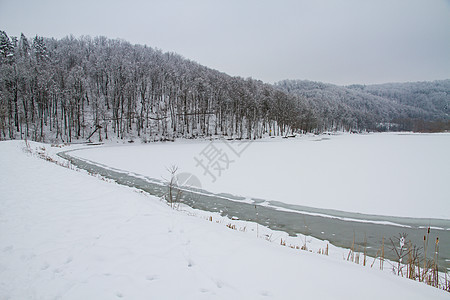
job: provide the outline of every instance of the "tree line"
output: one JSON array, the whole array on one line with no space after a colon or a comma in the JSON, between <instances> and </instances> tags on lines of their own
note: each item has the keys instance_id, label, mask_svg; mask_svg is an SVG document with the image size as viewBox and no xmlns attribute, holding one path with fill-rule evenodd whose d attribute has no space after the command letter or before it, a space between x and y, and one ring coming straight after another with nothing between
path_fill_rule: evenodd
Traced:
<instances>
[{"instance_id":1,"label":"tree line","mask_svg":"<svg viewBox=\"0 0 450 300\"><path fill-rule=\"evenodd\" d=\"M146 46L132 45L127 41L85 36L77 39L71 36L60 40L38 37L27 39L23 34L18 38L9 38L3 30L0 35L0 136L5 139L30 138L39 141L60 141L71 142L75 139L87 139L94 131L98 140L113 138L140 138L144 140L162 140L180 137L191 138L201 136L221 135L231 138L259 138L266 134L286 135L299 129L302 117L306 110L299 98L280 91L269 85L256 80L230 76L215 70L207 68L173 53L166 53Z\"/></svg>"}]
</instances>

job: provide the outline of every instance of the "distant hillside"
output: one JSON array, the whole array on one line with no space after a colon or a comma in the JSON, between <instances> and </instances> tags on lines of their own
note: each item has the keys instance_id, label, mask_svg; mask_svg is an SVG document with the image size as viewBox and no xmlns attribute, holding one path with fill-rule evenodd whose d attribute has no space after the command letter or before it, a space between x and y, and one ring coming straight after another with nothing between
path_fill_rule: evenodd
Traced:
<instances>
[{"instance_id":1,"label":"distant hillside","mask_svg":"<svg viewBox=\"0 0 450 300\"><path fill-rule=\"evenodd\" d=\"M285 80L274 85L280 90L300 97L306 101L307 108L311 110L317 126L323 130L335 130L342 126L355 129L390 130L442 131L449 127L450 80L427 82L386 84L365 86L361 85L355 85L344 87L318 82L295 80Z\"/></svg>"},{"instance_id":2,"label":"distant hillside","mask_svg":"<svg viewBox=\"0 0 450 300\"><path fill-rule=\"evenodd\" d=\"M392 100L402 105L422 109L431 114L431 119L445 119L449 117L450 109L450 80L442 80L440 81L405 83L391 83L365 86L357 85L349 86L349 88L381 97Z\"/></svg>"}]
</instances>

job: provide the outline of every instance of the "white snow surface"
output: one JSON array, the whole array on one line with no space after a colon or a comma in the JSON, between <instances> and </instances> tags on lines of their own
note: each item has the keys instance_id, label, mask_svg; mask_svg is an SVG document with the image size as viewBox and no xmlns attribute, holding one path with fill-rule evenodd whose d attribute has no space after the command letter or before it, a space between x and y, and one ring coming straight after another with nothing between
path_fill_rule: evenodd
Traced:
<instances>
[{"instance_id":1,"label":"white snow surface","mask_svg":"<svg viewBox=\"0 0 450 300\"><path fill-rule=\"evenodd\" d=\"M188 141L184 140L173 142L114 146L110 144L99 148L76 151L73 155L117 168L160 179L170 177L166 169L173 165L178 166L179 171L194 174L201 182L202 187L211 192L231 194L306 206L369 214L406 217L450 219L450 154L450 134L382 133L384 134L351 134L308 136L286 139L276 138L272 139L268 138L251 142L223 141ZM215 152L217 157L212 160L207 172L197 163L196 159L206 165Z\"/></svg>"},{"instance_id":2,"label":"white snow surface","mask_svg":"<svg viewBox=\"0 0 450 300\"><path fill-rule=\"evenodd\" d=\"M24 141L9 141L0 143L0 299L268 299L409 299L448 299L447 292L373 268L360 266L343 260L342 254L326 256L281 246L256 237L251 223L236 223L240 230L232 230L225 226L226 220L214 214L212 222L199 212L187 209L183 211L173 210L158 199L129 188L50 163L22 151ZM32 147L43 147L33 142ZM248 224L246 232L240 229ZM338 251L332 247L330 253Z\"/></svg>"}]
</instances>

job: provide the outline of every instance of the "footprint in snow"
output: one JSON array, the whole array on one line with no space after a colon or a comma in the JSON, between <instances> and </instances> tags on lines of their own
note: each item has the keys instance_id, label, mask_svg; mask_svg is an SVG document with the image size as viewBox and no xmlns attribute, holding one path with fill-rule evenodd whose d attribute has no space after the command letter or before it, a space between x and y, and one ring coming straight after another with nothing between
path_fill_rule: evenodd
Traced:
<instances>
[{"instance_id":1,"label":"footprint in snow","mask_svg":"<svg viewBox=\"0 0 450 300\"><path fill-rule=\"evenodd\" d=\"M41 270L43 271L46 270L51 266L47 263L45 263L41 266Z\"/></svg>"},{"instance_id":2,"label":"footprint in snow","mask_svg":"<svg viewBox=\"0 0 450 300\"><path fill-rule=\"evenodd\" d=\"M223 287L223 283L220 281L216 281L216 283L215 281L216 285L218 288L222 288Z\"/></svg>"},{"instance_id":3,"label":"footprint in snow","mask_svg":"<svg viewBox=\"0 0 450 300\"><path fill-rule=\"evenodd\" d=\"M124 295L122 293L118 292L117 291L116 296L119 298L123 298Z\"/></svg>"},{"instance_id":4,"label":"footprint in snow","mask_svg":"<svg viewBox=\"0 0 450 300\"><path fill-rule=\"evenodd\" d=\"M151 276L146 276L146 280L151 281L158 279L158 276L154 275L149 275Z\"/></svg>"},{"instance_id":5,"label":"footprint in snow","mask_svg":"<svg viewBox=\"0 0 450 300\"><path fill-rule=\"evenodd\" d=\"M194 264L194 263L190 258L188 261L188 266L189 268L193 266Z\"/></svg>"},{"instance_id":6,"label":"footprint in snow","mask_svg":"<svg viewBox=\"0 0 450 300\"><path fill-rule=\"evenodd\" d=\"M13 250L14 247L11 245L9 246L8 246L4 248L3 247L3 252L8 252L12 250Z\"/></svg>"}]
</instances>

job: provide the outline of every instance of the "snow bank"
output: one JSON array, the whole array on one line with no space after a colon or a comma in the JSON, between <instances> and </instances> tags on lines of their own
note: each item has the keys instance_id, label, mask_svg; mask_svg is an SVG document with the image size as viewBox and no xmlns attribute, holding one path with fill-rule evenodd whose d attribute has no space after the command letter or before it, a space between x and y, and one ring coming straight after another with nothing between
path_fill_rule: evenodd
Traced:
<instances>
[{"instance_id":1,"label":"snow bank","mask_svg":"<svg viewBox=\"0 0 450 300\"><path fill-rule=\"evenodd\" d=\"M175 142L113 147L109 146L78 151L74 155L120 169L127 170L159 179L168 177L167 167L177 165L180 171L194 174L201 182L203 188L212 192L232 194L306 206L370 214L424 218L437 218L450 219L450 186L448 182L450 175L450 157L447 152L450 147L450 134L390 134L304 136L293 139L264 139L249 143L214 141L179 141ZM215 155L215 160L207 160ZM204 168L210 162L209 168Z\"/></svg>"},{"instance_id":2,"label":"snow bank","mask_svg":"<svg viewBox=\"0 0 450 300\"><path fill-rule=\"evenodd\" d=\"M159 200L136 191L49 163L26 154L22 150L23 142L0 142L0 295L0 299L258 299L289 299L301 297L312 299L380 299L387 298L410 299L448 299L448 293L422 284L373 269L363 267L335 258L279 246L257 238L252 234L229 229L223 225L173 210Z\"/></svg>"}]
</instances>

